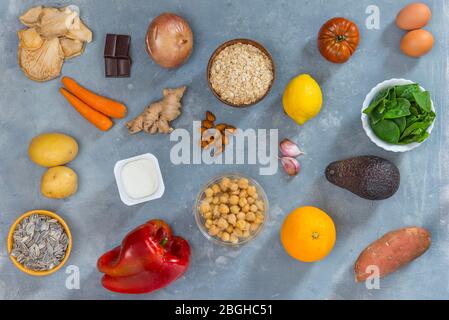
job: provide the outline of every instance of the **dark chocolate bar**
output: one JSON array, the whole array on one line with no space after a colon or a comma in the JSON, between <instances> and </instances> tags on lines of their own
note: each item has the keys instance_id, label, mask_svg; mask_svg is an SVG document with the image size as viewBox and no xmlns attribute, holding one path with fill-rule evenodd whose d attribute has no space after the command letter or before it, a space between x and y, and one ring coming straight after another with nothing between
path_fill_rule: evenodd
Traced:
<instances>
[{"instance_id":1,"label":"dark chocolate bar","mask_svg":"<svg viewBox=\"0 0 449 320\"><path fill-rule=\"evenodd\" d=\"M131 63L131 59L129 55L131 37L127 35L106 34L106 37L104 53L105 63L105 77L130 77Z\"/></svg>"}]
</instances>

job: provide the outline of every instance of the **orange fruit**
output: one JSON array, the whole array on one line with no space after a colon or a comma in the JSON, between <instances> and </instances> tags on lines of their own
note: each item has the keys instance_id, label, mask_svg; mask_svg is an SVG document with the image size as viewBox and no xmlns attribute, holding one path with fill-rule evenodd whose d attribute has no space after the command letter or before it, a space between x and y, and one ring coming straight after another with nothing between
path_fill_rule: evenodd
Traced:
<instances>
[{"instance_id":1,"label":"orange fruit","mask_svg":"<svg viewBox=\"0 0 449 320\"><path fill-rule=\"evenodd\" d=\"M327 256L334 246L336 239L336 231L334 223L330 216L320 209L315 207L308 206L295 209L289 214L282 225L280 236L283 247L289 255L298 260L305 262L312 262L320 260Z\"/></svg>"}]
</instances>

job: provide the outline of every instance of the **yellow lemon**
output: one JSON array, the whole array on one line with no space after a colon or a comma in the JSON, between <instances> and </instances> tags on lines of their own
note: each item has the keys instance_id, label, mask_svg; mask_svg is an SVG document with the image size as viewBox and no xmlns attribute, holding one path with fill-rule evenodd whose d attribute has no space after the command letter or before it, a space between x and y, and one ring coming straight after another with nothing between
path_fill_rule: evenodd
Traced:
<instances>
[{"instance_id":1,"label":"yellow lemon","mask_svg":"<svg viewBox=\"0 0 449 320\"><path fill-rule=\"evenodd\" d=\"M317 115L320 112L322 104L322 93L319 85L309 74L303 74L292 79L285 89L283 97L283 104L285 112L296 122L301 125Z\"/></svg>"}]
</instances>

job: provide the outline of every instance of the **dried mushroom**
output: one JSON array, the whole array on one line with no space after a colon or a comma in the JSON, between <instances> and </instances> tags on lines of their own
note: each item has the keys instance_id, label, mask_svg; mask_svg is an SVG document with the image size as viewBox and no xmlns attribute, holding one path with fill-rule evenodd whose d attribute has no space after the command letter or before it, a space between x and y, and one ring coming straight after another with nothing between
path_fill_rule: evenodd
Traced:
<instances>
[{"instance_id":1,"label":"dried mushroom","mask_svg":"<svg viewBox=\"0 0 449 320\"><path fill-rule=\"evenodd\" d=\"M75 22L71 28L70 28L66 37L72 39L81 41L89 43L92 41L92 31L86 27L86 26L81 20L78 16L75 20Z\"/></svg>"},{"instance_id":2,"label":"dried mushroom","mask_svg":"<svg viewBox=\"0 0 449 320\"><path fill-rule=\"evenodd\" d=\"M68 38L61 38L60 41L61 46L64 53L65 58L68 59L78 56L82 54L84 49L84 44L82 41L70 39Z\"/></svg>"},{"instance_id":3,"label":"dried mushroom","mask_svg":"<svg viewBox=\"0 0 449 320\"><path fill-rule=\"evenodd\" d=\"M27 29L19 30L18 35L20 43L19 45L24 49L29 50L34 50L39 49L42 45L44 41L35 28L31 28Z\"/></svg>"},{"instance_id":4,"label":"dried mushroom","mask_svg":"<svg viewBox=\"0 0 449 320\"><path fill-rule=\"evenodd\" d=\"M43 9L43 7L42 6L38 6L30 9L23 14L19 19L23 25L30 27L34 27L38 21Z\"/></svg>"},{"instance_id":5,"label":"dried mushroom","mask_svg":"<svg viewBox=\"0 0 449 320\"><path fill-rule=\"evenodd\" d=\"M35 81L45 81L50 80L59 76L64 60L68 59L81 55L84 50L84 44L92 41L92 33L82 21L79 16L79 9L75 6L69 6L62 8L36 6L28 10L19 18L22 24L30 28L18 31L19 43L18 58L19 64L26 76Z\"/></svg>"},{"instance_id":6,"label":"dried mushroom","mask_svg":"<svg viewBox=\"0 0 449 320\"><path fill-rule=\"evenodd\" d=\"M64 54L58 38L55 38L51 40L45 40L43 44L39 49L33 50L29 50L19 47L19 64L26 76L35 81L47 81L59 76L60 74L64 59Z\"/></svg>"},{"instance_id":7,"label":"dried mushroom","mask_svg":"<svg viewBox=\"0 0 449 320\"><path fill-rule=\"evenodd\" d=\"M37 24L38 31L43 37L48 38L58 37L65 36L73 25L78 14L67 8L62 11L58 10L54 11L49 11L43 12Z\"/></svg>"}]
</instances>

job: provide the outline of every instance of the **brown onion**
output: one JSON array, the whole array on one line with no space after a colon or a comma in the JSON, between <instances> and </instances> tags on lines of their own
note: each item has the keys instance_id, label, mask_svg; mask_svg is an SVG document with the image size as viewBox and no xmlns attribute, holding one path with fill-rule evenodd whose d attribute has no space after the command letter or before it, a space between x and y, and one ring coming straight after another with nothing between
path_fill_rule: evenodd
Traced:
<instances>
[{"instance_id":1,"label":"brown onion","mask_svg":"<svg viewBox=\"0 0 449 320\"><path fill-rule=\"evenodd\" d=\"M193 34L188 22L181 17L172 13L164 13L154 19L149 26L146 37L146 44L147 52L156 63L165 68L175 68L181 65L187 61L191 54L193 46Z\"/></svg>"}]
</instances>

